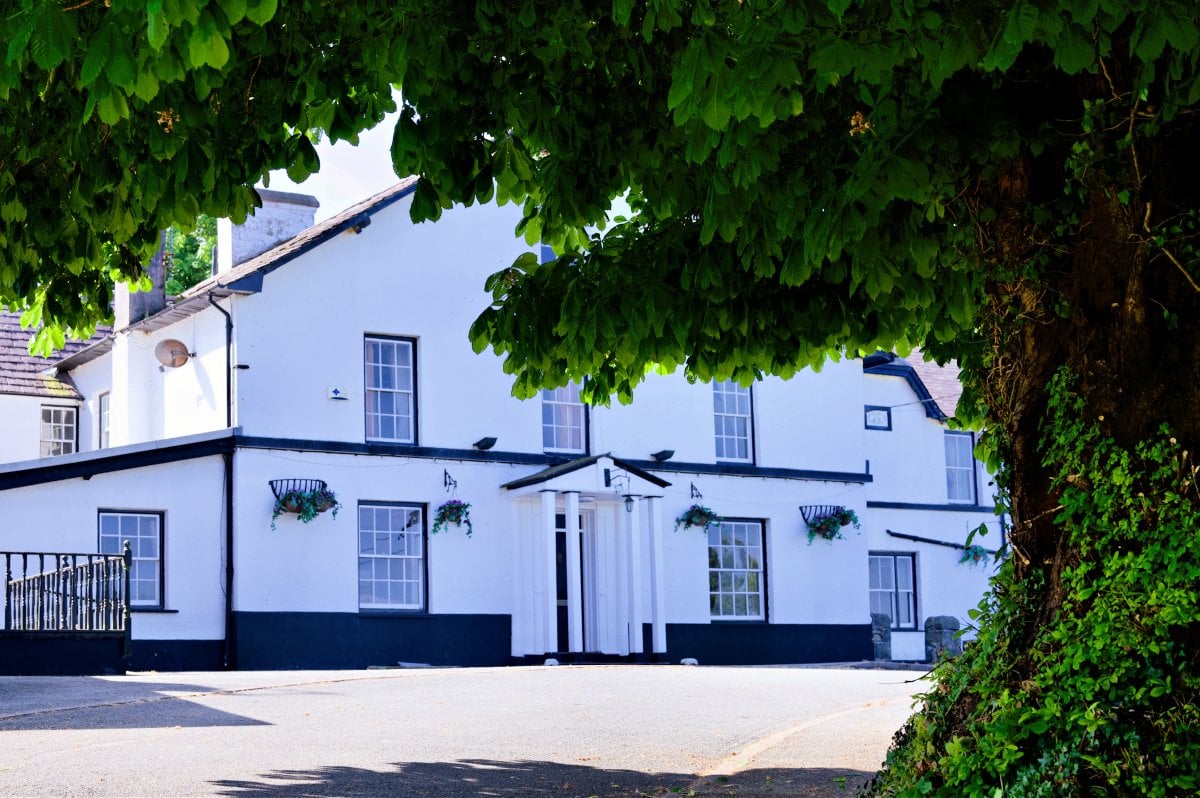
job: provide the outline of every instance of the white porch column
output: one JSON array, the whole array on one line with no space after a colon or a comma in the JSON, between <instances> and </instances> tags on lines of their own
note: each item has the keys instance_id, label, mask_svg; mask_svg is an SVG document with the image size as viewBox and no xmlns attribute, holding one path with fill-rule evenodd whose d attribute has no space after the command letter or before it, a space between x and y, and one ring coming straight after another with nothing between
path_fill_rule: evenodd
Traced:
<instances>
[{"instance_id":1,"label":"white porch column","mask_svg":"<svg viewBox=\"0 0 1200 798\"><path fill-rule=\"evenodd\" d=\"M579 521L579 493L573 491L564 493L566 524L566 553L565 564L566 568L569 652L584 652L580 549L581 533Z\"/></svg>"},{"instance_id":2,"label":"white porch column","mask_svg":"<svg viewBox=\"0 0 1200 798\"><path fill-rule=\"evenodd\" d=\"M623 513L628 517L629 531L629 627L629 646L631 654L639 654L644 651L643 638L642 594L643 590L642 569L642 550L640 530L640 517L643 503L641 497L636 497L633 512Z\"/></svg>"},{"instance_id":3,"label":"white porch column","mask_svg":"<svg viewBox=\"0 0 1200 798\"><path fill-rule=\"evenodd\" d=\"M667 649L665 621L665 595L664 558L662 532L663 526L661 511L661 497L647 497L646 502L648 509L648 528L650 547L650 569L651 603L650 612L652 628L652 651L656 654L666 653Z\"/></svg>"},{"instance_id":4,"label":"white porch column","mask_svg":"<svg viewBox=\"0 0 1200 798\"><path fill-rule=\"evenodd\" d=\"M556 560L556 492L552 490L541 491L541 528L543 538L541 542L544 554L543 570L544 589L542 610L545 614L545 623L543 627L544 652L557 652L557 593Z\"/></svg>"}]
</instances>

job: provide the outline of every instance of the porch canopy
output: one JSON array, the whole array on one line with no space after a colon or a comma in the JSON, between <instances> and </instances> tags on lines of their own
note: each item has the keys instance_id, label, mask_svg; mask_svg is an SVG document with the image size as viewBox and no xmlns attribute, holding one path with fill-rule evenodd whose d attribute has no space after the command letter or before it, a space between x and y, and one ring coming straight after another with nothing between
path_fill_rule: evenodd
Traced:
<instances>
[{"instance_id":1,"label":"porch canopy","mask_svg":"<svg viewBox=\"0 0 1200 798\"><path fill-rule=\"evenodd\" d=\"M513 653L517 656L588 652L625 655L644 653L643 624L649 620L653 653L666 653L665 602L661 497L670 483L607 453L560 463L502 485L516 498L539 498L538 504L522 502L529 508L514 539L514 568L519 577L513 620ZM594 509L585 524L580 502ZM642 609L649 597L649 618ZM561 547L564 561L560 568L558 558Z\"/></svg>"}]
</instances>

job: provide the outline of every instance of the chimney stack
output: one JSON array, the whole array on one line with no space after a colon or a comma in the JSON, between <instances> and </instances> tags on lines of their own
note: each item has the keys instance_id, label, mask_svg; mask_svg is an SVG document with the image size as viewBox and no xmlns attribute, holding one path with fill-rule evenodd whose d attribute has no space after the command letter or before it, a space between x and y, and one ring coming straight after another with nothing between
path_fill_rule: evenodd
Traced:
<instances>
[{"instance_id":1,"label":"chimney stack","mask_svg":"<svg viewBox=\"0 0 1200 798\"><path fill-rule=\"evenodd\" d=\"M146 271L153 284L149 291L132 291L127 283L118 282L115 287L113 306L114 316L114 330L118 331L157 313L166 307L164 252L166 232L159 235L159 246L147 265Z\"/></svg>"},{"instance_id":2,"label":"chimney stack","mask_svg":"<svg viewBox=\"0 0 1200 798\"><path fill-rule=\"evenodd\" d=\"M217 274L225 272L292 238L313 225L319 203L314 196L255 188L262 201L262 207L255 210L243 224L234 226L229 219L218 219L217 252Z\"/></svg>"}]
</instances>

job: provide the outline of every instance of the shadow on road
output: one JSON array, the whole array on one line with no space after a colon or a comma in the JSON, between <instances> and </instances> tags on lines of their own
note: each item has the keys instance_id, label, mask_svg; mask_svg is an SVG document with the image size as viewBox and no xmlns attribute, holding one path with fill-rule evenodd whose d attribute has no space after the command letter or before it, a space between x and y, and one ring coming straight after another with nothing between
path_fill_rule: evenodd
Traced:
<instances>
[{"instance_id":1,"label":"shadow on road","mask_svg":"<svg viewBox=\"0 0 1200 798\"><path fill-rule=\"evenodd\" d=\"M93 679L82 680L65 677L18 677L0 681L0 731L31 730L43 731L124 728L216 727L270 725L264 722L203 706L187 699L213 692L211 688L189 684Z\"/></svg>"},{"instance_id":2,"label":"shadow on road","mask_svg":"<svg viewBox=\"0 0 1200 798\"><path fill-rule=\"evenodd\" d=\"M665 798L672 796L759 798L850 798L872 774L859 771L840 771L829 769L753 769L728 777L699 778L692 774L670 773L648 773L542 761L461 760L447 763L394 763L394 770L381 772L353 767L328 767L305 770L272 771L255 780L225 780L213 782L218 795L246 798L297 798L311 796L398 796L416 798L443 798L553 796L557 798L615 798L620 797Z\"/></svg>"}]
</instances>

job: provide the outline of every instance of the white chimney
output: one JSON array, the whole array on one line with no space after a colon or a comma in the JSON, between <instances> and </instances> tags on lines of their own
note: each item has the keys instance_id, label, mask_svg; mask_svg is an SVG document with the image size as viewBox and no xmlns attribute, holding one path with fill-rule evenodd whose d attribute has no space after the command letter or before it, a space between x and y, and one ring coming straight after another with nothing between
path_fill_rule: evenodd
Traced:
<instances>
[{"instance_id":1,"label":"white chimney","mask_svg":"<svg viewBox=\"0 0 1200 798\"><path fill-rule=\"evenodd\" d=\"M262 207L255 210L243 224L234 226L229 219L218 219L217 252L217 274L222 273L292 238L313 225L319 203L314 196L256 188L262 202Z\"/></svg>"}]
</instances>

